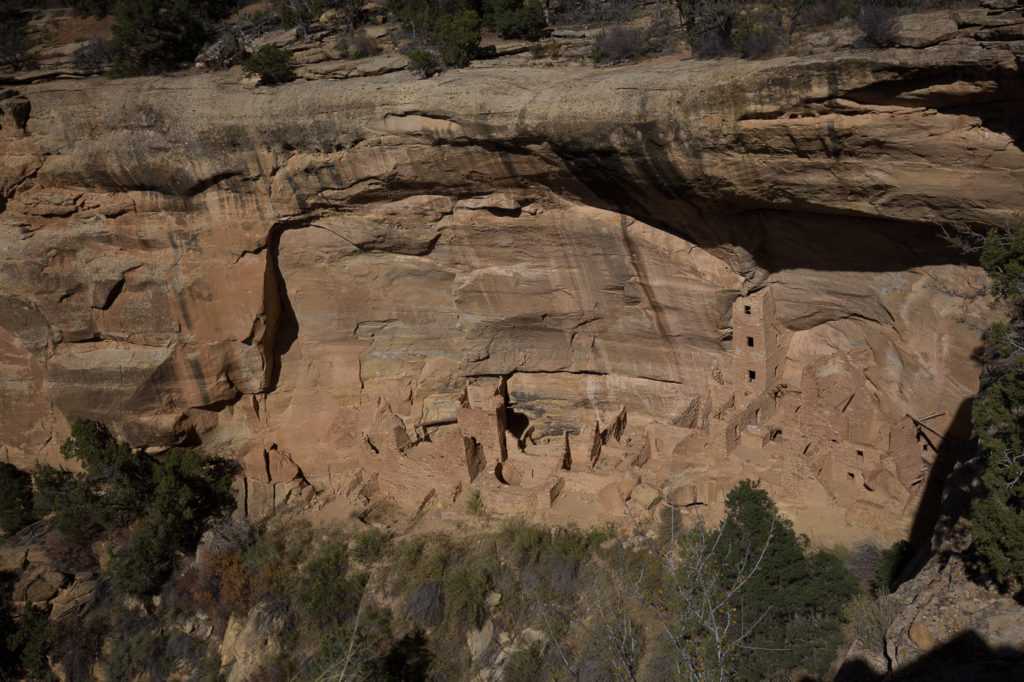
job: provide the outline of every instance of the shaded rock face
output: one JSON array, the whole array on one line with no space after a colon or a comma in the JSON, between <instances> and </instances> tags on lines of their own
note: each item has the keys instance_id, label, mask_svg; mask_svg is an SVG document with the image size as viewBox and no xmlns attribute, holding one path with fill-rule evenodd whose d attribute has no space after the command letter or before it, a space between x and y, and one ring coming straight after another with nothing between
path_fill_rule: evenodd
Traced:
<instances>
[{"instance_id":1,"label":"shaded rock face","mask_svg":"<svg viewBox=\"0 0 1024 682\"><path fill-rule=\"evenodd\" d=\"M301 486L383 499L410 511L479 486L495 509L547 513L583 508L631 469L649 498L712 504L739 478L762 477L787 512L823 538L895 537L908 531L938 452L965 427L965 403L976 390L978 333L956 322L981 273L945 246L937 224L999 225L1024 204L1019 44L964 42L927 48L764 62L664 62L619 69L475 69L422 82L400 73L352 82L315 81L255 91L241 89L234 74L108 81L58 81L6 91L0 129L0 446L5 457L22 466L54 453L74 416L100 419L138 446L195 443L243 458L262 514ZM275 480L269 453L290 463ZM601 514L619 512L609 492Z\"/></svg>"}]
</instances>

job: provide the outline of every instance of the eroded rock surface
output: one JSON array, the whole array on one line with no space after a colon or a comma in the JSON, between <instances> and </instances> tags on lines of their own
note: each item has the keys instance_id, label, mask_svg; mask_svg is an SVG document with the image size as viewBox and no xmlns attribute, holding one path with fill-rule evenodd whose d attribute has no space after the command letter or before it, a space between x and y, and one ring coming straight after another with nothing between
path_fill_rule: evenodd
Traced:
<instances>
[{"instance_id":1,"label":"eroded rock surface","mask_svg":"<svg viewBox=\"0 0 1024 682\"><path fill-rule=\"evenodd\" d=\"M737 479L760 476L798 526L825 540L894 539L909 531L938 454L964 436L977 377L978 333L960 323L962 295L978 287L981 275L940 239L939 224L1000 225L1024 204L1021 44L1005 37L979 41L962 36L925 49L898 49L757 62L668 60L621 68L476 68L421 82L404 73L246 90L235 73L126 80L52 81L5 91L0 122L0 442L4 457L22 466L55 453L73 417L99 418L139 447L189 442L237 456L247 465L248 512L257 517L311 490L353 495L411 513L452 504L472 486L492 509L585 519L669 502L693 508L718 502ZM619 489L624 471L634 475L627 495Z\"/></svg>"}]
</instances>

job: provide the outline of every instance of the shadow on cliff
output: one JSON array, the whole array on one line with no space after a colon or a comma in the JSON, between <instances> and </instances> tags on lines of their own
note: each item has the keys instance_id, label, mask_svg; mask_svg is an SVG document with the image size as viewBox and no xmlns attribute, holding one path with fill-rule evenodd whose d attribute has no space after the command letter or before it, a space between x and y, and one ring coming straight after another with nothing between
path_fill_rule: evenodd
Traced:
<instances>
[{"instance_id":1,"label":"shadow on cliff","mask_svg":"<svg viewBox=\"0 0 1024 682\"><path fill-rule=\"evenodd\" d=\"M926 681L931 682L1007 682L1024 679L1024 651L1010 647L991 647L972 629L962 633L952 640L929 652L899 671L888 675L881 675L873 672L867 662L861 659L856 659L843 664L833 679L837 682ZM812 682L813 678L803 678L800 682Z\"/></svg>"},{"instance_id":2,"label":"shadow on cliff","mask_svg":"<svg viewBox=\"0 0 1024 682\"><path fill-rule=\"evenodd\" d=\"M924 450L933 450L935 455L913 523L911 534L912 543L917 551L892 588L910 579L931 559L937 556L944 561L952 554L963 550L954 549L959 531L954 528L960 519L969 518L971 501L981 494L979 476L983 463L978 456L976 439L972 437L971 410L973 399L961 403L948 429L941 435L919 422L918 440ZM845 662L834 677L835 682L924 681L955 681L998 682L1024 679L1024 650L1016 647L991 647L975 630L964 630L953 639L926 653L909 665L891 674L879 674L873 671L867 661L858 659ZM969 560L964 562L970 580L981 584L988 581ZM810 682L811 678L804 678L801 682Z\"/></svg>"},{"instance_id":3,"label":"shadow on cliff","mask_svg":"<svg viewBox=\"0 0 1024 682\"><path fill-rule=\"evenodd\" d=\"M590 153L566 149L557 150L573 181L551 189L577 196L589 205L627 215L694 243L731 263L740 272L753 269L741 262L752 257L755 265L769 273L790 269L875 272L900 271L927 265L974 263L973 259L952 248L934 225L840 212L831 208L786 198L781 189L779 200L759 202L737 194L723 183L700 173L700 158L689 159L697 168L694 174L705 179L696 182L683 176L670 156L681 151L642 140L628 168L620 155Z\"/></svg>"},{"instance_id":4,"label":"shadow on cliff","mask_svg":"<svg viewBox=\"0 0 1024 682\"><path fill-rule=\"evenodd\" d=\"M275 227L271 232L267 244L268 256L268 280L267 291L268 296L273 292L277 298L276 318L270 326L267 342L273 344L268 360L272 363L268 379L267 394L273 392L277 387L280 377L282 356L288 352L298 337L299 325L288 295L286 282L281 272L278 260L281 236L286 227Z\"/></svg>"},{"instance_id":5,"label":"shadow on cliff","mask_svg":"<svg viewBox=\"0 0 1024 682\"><path fill-rule=\"evenodd\" d=\"M918 424L917 440L921 445L923 455L930 451L935 454L924 485L924 489L911 526L910 542L917 549L929 547L941 513L956 515L959 510L943 509L943 494L950 476L957 463L969 456L971 449L969 445L972 427L971 414L973 397L961 402L948 429L941 435L929 429L925 421ZM950 500L954 506L960 506L966 500Z\"/></svg>"}]
</instances>

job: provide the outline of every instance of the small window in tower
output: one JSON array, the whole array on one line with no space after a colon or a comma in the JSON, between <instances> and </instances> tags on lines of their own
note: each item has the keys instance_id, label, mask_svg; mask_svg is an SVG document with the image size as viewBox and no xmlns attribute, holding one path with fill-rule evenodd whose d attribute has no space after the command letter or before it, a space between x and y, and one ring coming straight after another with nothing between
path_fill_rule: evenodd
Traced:
<instances>
[{"instance_id":1,"label":"small window in tower","mask_svg":"<svg viewBox=\"0 0 1024 682\"><path fill-rule=\"evenodd\" d=\"M748 381L753 382L756 378L756 372L753 370L748 370Z\"/></svg>"},{"instance_id":2,"label":"small window in tower","mask_svg":"<svg viewBox=\"0 0 1024 682\"><path fill-rule=\"evenodd\" d=\"M859 457L863 457L864 455L864 451L862 450L857 450L856 452Z\"/></svg>"},{"instance_id":3,"label":"small window in tower","mask_svg":"<svg viewBox=\"0 0 1024 682\"><path fill-rule=\"evenodd\" d=\"M754 341L753 337L747 337L747 346L750 347L754 347Z\"/></svg>"},{"instance_id":4,"label":"small window in tower","mask_svg":"<svg viewBox=\"0 0 1024 682\"><path fill-rule=\"evenodd\" d=\"M744 308L744 312L746 315L750 315L751 313L751 306L747 305L745 305Z\"/></svg>"}]
</instances>

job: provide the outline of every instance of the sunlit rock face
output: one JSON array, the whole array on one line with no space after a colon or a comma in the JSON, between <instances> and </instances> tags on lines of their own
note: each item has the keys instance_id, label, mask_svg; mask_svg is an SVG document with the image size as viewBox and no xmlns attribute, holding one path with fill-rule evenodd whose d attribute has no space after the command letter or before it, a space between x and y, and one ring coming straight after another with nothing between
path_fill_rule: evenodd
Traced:
<instances>
[{"instance_id":1,"label":"sunlit rock face","mask_svg":"<svg viewBox=\"0 0 1024 682\"><path fill-rule=\"evenodd\" d=\"M55 454L74 417L98 418L136 445L199 444L245 463L247 511L257 518L292 500L339 493L404 514L449 508L470 488L479 489L490 509L585 522L672 505L712 514L736 480L759 477L798 527L824 540L893 539L920 525L919 503L968 426L968 402L977 387L979 332L961 319L991 317L987 304L962 298L982 285L980 272L941 239L940 225L999 226L1024 204L1022 81L1013 43L961 42L929 48L749 62L663 62L616 69L477 68L422 82L402 73L346 83L324 80L247 91L234 73L116 81L57 81L5 91L0 102L0 456L23 466Z\"/></svg>"}]
</instances>

